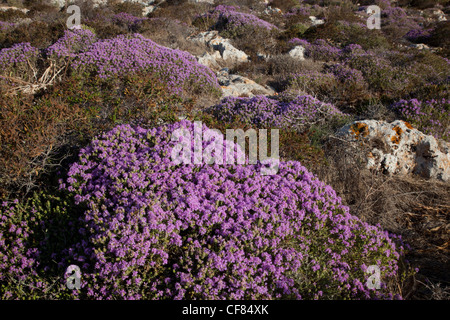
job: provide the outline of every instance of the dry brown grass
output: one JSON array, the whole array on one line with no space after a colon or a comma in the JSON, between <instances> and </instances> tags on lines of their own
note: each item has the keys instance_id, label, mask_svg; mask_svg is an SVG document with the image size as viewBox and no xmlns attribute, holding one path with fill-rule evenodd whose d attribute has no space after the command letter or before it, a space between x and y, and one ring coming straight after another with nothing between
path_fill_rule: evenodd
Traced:
<instances>
[{"instance_id":1,"label":"dry brown grass","mask_svg":"<svg viewBox=\"0 0 450 320\"><path fill-rule=\"evenodd\" d=\"M450 280L448 273L450 269L450 184L434 180L426 180L416 176L389 176L365 169L362 157L355 157L353 153L344 151L346 142L330 137L327 144L326 153L329 165L310 169L317 173L321 180L331 185L342 198L344 203L349 206L352 214L373 225L378 224L384 229L402 236L404 241L411 246L406 257L412 264L420 270L411 286L405 294L411 299L426 299L449 298ZM360 156L365 153L359 152Z\"/></svg>"},{"instance_id":2,"label":"dry brown grass","mask_svg":"<svg viewBox=\"0 0 450 320\"><path fill-rule=\"evenodd\" d=\"M27 192L35 186L36 178L52 164L52 157L57 149L61 144L61 139L67 124L72 122L81 115L81 110L77 107L71 107L57 99L35 103L31 95L11 97L2 93L0 101L0 157L1 161L0 168L0 194L6 195L16 189L21 189Z\"/></svg>"},{"instance_id":3,"label":"dry brown grass","mask_svg":"<svg viewBox=\"0 0 450 320\"><path fill-rule=\"evenodd\" d=\"M208 51L206 46L186 39L191 35L195 33L195 29L184 23L171 18L151 18L151 19L144 21L137 27L135 31L165 47L187 51L194 55L200 55L207 51Z\"/></svg>"}]
</instances>

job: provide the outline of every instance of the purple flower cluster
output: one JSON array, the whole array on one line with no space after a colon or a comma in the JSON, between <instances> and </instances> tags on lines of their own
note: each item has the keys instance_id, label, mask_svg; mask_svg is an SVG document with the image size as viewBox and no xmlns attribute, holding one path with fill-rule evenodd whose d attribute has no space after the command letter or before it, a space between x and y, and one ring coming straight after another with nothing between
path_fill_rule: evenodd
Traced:
<instances>
[{"instance_id":1,"label":"purple flower cluster","mask_svg":"<svg viewBox=\"0 0 450 320\"><path fill-rule=\"evenodd\" d=\"M251 98L237 97L227 97L221 101L221 103L210 108L210 110L219 120L228 122L237 117L243 122L261 127L268 126L283 128L290 128L294 127L299 128L314 122L323 117L327 118L330 117L343 115L336 107L330 104L324 103L313 97L308 95L298 96L293 99L289 99L285 101L282 99L274 99L263 96L256 96Z\"/></svg>"},{"instance_id":2,"label":"purple flower cluster","mask_svg":"<svg viewBox=\"0 0 450 320\"><path fill-rule=\"evenodd\" d=\"M365 54L367 52L358 44L349 44L342 49L342 52L345 57L347 55L352 56L357 56Z\"/></svg>"},{"instance_id":3,"label":"purple flower cluster","mask_svg":"<svg viewBox=\"0 0 450 320\"><path fill-rule=\"evenodd\" d=\"M297 38L293 38L288 41L288 44L295 46L301 45L302 46L306 49L307 49L312 45L306 40Z\"/></svg>"},{"instance_id":4,"label":"purple flower cluster","mask_svg":"<svg viewBox=\"0 0 450 320\"><path fill-rule=\"evenodd\" d=\"M365 80L363 75L361 71L351 68L345 64L343 63L335 63L337 64L330 65L327 69L327 71L332 73L335 77L337 80L350 86L357 84L364 84Z\"/></svg>"},{"instance_id":5,"label":"purple flower cluster","mask_svg":"<svg viewBox=\"0 0 450 320\"><path fill-rule=\"evenodd\" d=\"M97 37L91 30L82 28L80 29L66 30L63 36L59 40L46 49L47 56L58 58L69 57L76 57L78 53L86 51L91 45L97 41Z\"/></svg>"},{"instance_id":6,"label":"purple flower cluster","mask_svg":"<svg viewBox=\"0 0 450 320\"><path fill-rule=\"evenodd\" d=\"M1 21L0 22L0 31L6 31L10 28L14 27L16 24L16 23Z\"/></svg>"},{"instance_id":7,"label":"purple flower cluster","mask_svg":"<svg viewBox=\"0 0 450 320\"><path fill-rule=\"evenodd\" d=\"M126 26L130 29L134 27L138 24L149 19L146 17L136 17L128 13L122 12L112 16L111 21L116 24L118 25L122 25Z\"/></svg>"},{"instance_id":8,"label":"purple flower cluster","mask_svg":"<svg viewBox=\"0 0 450 320\"><path fill-rule=\"evenodd\" d=\"M30 45L30 43L19 43L14 45L10 48L5 48L0 50L0 72L7 75L11 74L17 77L19 77L25 80L30 80L32 76L31 67L35 65L40 53L38 49Z\"/></svg>"},{"instance_id":9,"label":"purple flower cluster","mask_svg":"<svg viewBox=\"0 0 450 320\"><path fill-rule=\"evenodd\" d=\"M220 90L215 74L208 68L198 63L194 57L187 52L179 50L174 50L161 46L139 34L132 35L120 35L112 39L101 40L94 43L86 50L76 55L72 65L73 68L81 72L92 72L96 74L101 78L105 79L125 74L143 72L151 72L157 75L167 86L173 93L180 94L185 90L189 89L208 90Z\"/></svg>"},{"instance_id":10,"label":"purple flower cluster","mask_svg":"<svg viewBox=\"0 0 450 320\"><path fill-rule=\"evenodd\" d=\"M28 61L36 59L40 51L36 48L31 46L30 43L20 43L14 45L10 48L5 48L0 50L0 68L3 69L8 67L12 65L26 64L28 59Z\"/></svg>"},{"instance_id":11,"label":"purple flower cluster","mask_svg":"<svg viewBox=\"0 0 450 320\"><path fill-rule=\"evenodd\" d=\"M38 265L39 250L29 243L30 237L33 232L31 227L38 224L38 220L33 217L28 222L25 217L28 213L22 212L18 200L15 200L11 203L3 202L0 207L0 284L0 299L12 299L17 298L11 289L7 290L3 290L3 284L10 283L15 283L16 287L20 288L29 292L31 291L28 286L37 287L42 287L42 283L36 283L37 276L36 269Z\"/></svg>"},{"instance_id":12,"label":"purple flower cluster","mask_svg":"<svg viewBox=\"0 0 450 320\"><path fill-rule=\"evenodd\" d=\"M434 29L424 29L420 28L418 29L413 29L407 32L405 36L407 39L413 42L422 42L430 37L433 30Z\"/></svg>"},{"instance_id":13,"label":"purple flower cluster","mask_svg":"<svg viewBox=\"0 0 450 320\"><path fill-rule=\"evenodd\" d=\"M301 16L302 17L306 17L311 15L311 12L309 8L305 7L294 7L292 8L291 8L285 13L282 15L286 18L289 18Z\"/></svg>"},{"instance_id":14,"label":"purple flower cluster","mask_svg":"<svg viewBox=\"0 0 450 320\"><path fill-rule=\"evenodd\" d=\"M422 101L416 99L404 100L403 99L391 105L392 109L400 113L403 118L407 121L414 125L423 132L448 141L450 140L449 124L450 120L450 99L446 99Z\"/></svg>"},{"instance_id":15,"label":"purple flower cluster","mask_svg":"<svg viewBox=\"0 0 450 320\"><path fill-rule=\"evenodd\" d=\"M417 30L422 28L419 23L424 23L423 18L414 18L408 15L404 8L398 7L388 7L381 11L381 16L382 26L389 26L396 29L396 32L401 32L403 37L409 30Z\"/></svg>"},{"instance_id":16,"label":"purple flower cluster","mask_svg":"<svg viewBox=\"0 0 450 320\"><path fill-rule=\"evenodd\" d=\"M81 219L83 241L66 250L67 258L61 264L75 263L80 265L83 276L81 292L89 298L104 299L261 299L344 298L393 298L384 289L387 281L397 276L398 261L404 249L388 233L367 224L350 214L332 188L321 182L298 162L281 163L278 175L264 176L259 174L260 165L217 165L199 164L177 165L172 163L170 155L178 140L172 140L172 133L177 129L185 129L195 136L194 123L183 121L154 129L133 128L124 124L96 139L80 153L79 160L71 166L66 184L61 181L61 188L71 190L76 194L76 202L85 204L87 209ZM368 289L365 283L369 275L364 273L366 265L379 265L382 277L382 290ZM212 142L202 142L205 148ZM208 129L203 125L202 133Z\"/></svg>"},{"instance_id":17,"label":"purple flower cluster","mask_svg":"<svg viewBox=\"0 0 450 320\"><path fill-rule=\"evenodd\" d=\"M316 60L330 61L339 60L342 50L333 46L329 44L323 39L316 39L311 45L307 47L305 51L305 55Z\"/></svg>"},{"instance_id":18,"label":"purple flower cluster","mask_svg":"<svg viewBox=\"0 0 450 320\"><path fill-rule=\"evenodd\" d=\"M276 29L276 26L266 21L259 18L252 14L239 12L238 7L232 6L219 5L212 10L205 14L200 16L201 18L211 19L217 23L215 24L222 26L227 30L231 30L239 28L248 26L262 28L269 30Z\"/></svg>"}]
</instances>

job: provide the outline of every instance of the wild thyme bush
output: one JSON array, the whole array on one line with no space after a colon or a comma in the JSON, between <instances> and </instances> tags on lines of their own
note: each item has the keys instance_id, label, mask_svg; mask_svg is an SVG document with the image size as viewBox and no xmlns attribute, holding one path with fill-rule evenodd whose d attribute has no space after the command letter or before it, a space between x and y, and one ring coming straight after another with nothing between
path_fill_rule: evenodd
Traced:
<instances>
[{"instance_id":1,"label":"wild thyme bush","mask_svg":"<svg viewBox=\"0 0 450 320\"><path fill-rule=\"evenodd\" d=\"M194 57L185 51L175 50L160 46L151 40L146 38L139 34L132 35L120 35L112 39L101 40L94 43L86 50L78 54L71 65L78 73L88 75L96 75L102 79L108 79L127 74L141 72L151 72L159 76L161 82L165 83L171 92L180 95L184 92L189 92L214 93L219 91L219 87L215 74L208 68L198 63Z\"/></svg>"},{"instance_id":2,"label":"wild thyme bush","mask_svg":"<svg viewBox=\"0 0 450 320\"><path fill-rule=\"evenodd\" d=\"M194 125L187 120L175 124L148 130L123 125L99 137L80 153L80 159L70 168L68 181L62 181L61 187L75 193L75 202L86 205L87 209L80 221L83 226L79 231L85 240L66 251L68 258L62 261L66 266L69 260L83 265L83 280L80 297L105 298L233 299L294 298L368 298L372 297L393 298L386 290L386 284L398 273L398 261L403 250L388 234L351 216L332 188L322 183L297 162L282 163L276 176L264 176L260 174L261 165L174 165L170 158L171 151L177 141L171 141L174 129L183 128L194 134ZM382 291L370 290L365 287L365 268L372 264L378 265L382 273ZM202 148L207 148L218 135L209 135ZM208 135L204 125L203 134Z\"/></svg>"},{"instance_id":3,"label":"wild thyme bush","mask_svg":"<svg viewBox=\"0 0 450 320\"><path fill-rule=\"evenodd\" d=\"M16 198L13 203L3 202L1 206L0 219L0 295L2 299L25 298L28 291L27 284L32 286L41 287L36 269L37 265L38 250L37 246L29 242L31 228L29 224L36 224L40 223L33 217L26 216L31 214L18 208L19 202Z\"/></svg>"},{"instance_id":4,"label":"wild thyme bush","mask_svg":"<svg viewBox=\"0 0 450 320\"><path fill-rule=\"evenodd\" d=\"M325 40L321 39L316 39L311 45L306 48L305 55L316 60L323 60L325 61L336 60L340 57L341 51L341 49L335 47L327 43Z\"/></svg>"},{"instance_id":5,"label":"wild thyme bush","mask_svg":"<svg viewBox=\"0 0 450 320\"><path fill-rule=\"evenodd\" d=\"M213 23L212 27L218 30L220 30L222 35L229 38L235 38L243 35L251 29L255 31L259 29L264 29L268 30L277 29L276 26L266 21L261 19L250 13L244 13L237 10L240 8L233 6L229 6L219 5L212 10L205 14L198 16L197 21L193 24L201 24L200 21Z\"/></svg>"},{"instance_id":6,"label":"wild thyme bush","mask_svg":"<svg viewBox=\"0 0 450 320\"><path fill-rule=\"evenodd\" d=\"M80 153L78 161L70 167L67 179L60 181L61 195L35 197L25 205L4 203L1 210L0 227L0 276L2 280L1 295L8 300L32 295L36 298L139 299L288 299L394 298L390 284L401 271L398 264L403 254L403 247L399 238L361 221L350 214L332 188L321 182L297 161L281 162L276 175L261 175L262 165L174 164L169 156L178 140L171 139L175 129L184 129L195 135L194 123L184 121L152 129L133 128L128 125L121 125L97 138ZM65 289L64 270L71 264L79 265L82 273L81 290ZM368 289L366 267L373 264L380 267L382 279L381 290ZM200 129L204 136L203 149L210 148L219 136L204 126ZM219 148L234 150L235 156L244 156L237 145L218 143ZM192 141L183 140L194 151Z\"/></svg>"},{"instance_id":7,"label":"wild thyme bush","mask_svg":"<svg viewBox=\"0 0 450 320\"><path fill-rule=\"evenodd\" d=\"M6 31L11 28L13 28L16 24L17 23L11 22L0 21L0 32L2 32Z\"/></svg>"},{"instance_id":8,"label":"wild thyme bush","mask_svg":"<svg viewBox=\"0 0 450 320\"><path fill-rule=\"evenodd\" d=\"M306 48L308 48L311 44L306 40L297 38L296 36L288 41L288 44L292 46L290 47L294 47L300 45Z\"/></svg>"},{"instance_id":9,"label":"wild thyme bush","mask_svg":"<svg viewBox=\"0 0 450 320\"><path fill-rule=\"evenodd\" d=\"M36 75L35 73L36 69L36 63L38 59L39 55L39 50L28 43L21 43L14 45L10 48L0 49L0 71L2 75L7 76L11 76L19 78L26 81L32 81Z\"/></svg>"},{"instance_id":10,"label":"wild thyme bush","mask_svg":"<svg viewBox=\"0 0 450 320\"><path fill-rule=\"evenodd\" d=\"M398 7L393 7L389 6L382 10L381 14L382 28L384 33L396 39L399 39L407 34L410 30L414 29L416 30L421 28L419 23L423 24L424 18L422 17L418 18L414 18L408 15L405 9Z\"/></svg>"},{"instance_id":11,"label":"wild thyme bush","mask_svg":"<svg viewBox=\"0 0 450 320\"><path fill-rule=\"evenodd\" d=\"M342 104L346 105L362 101L369 97L368 89L368 85L361 71L351 68L345 64L341 63L337 63L325 66L325 72L332 73L337 81L337 84L335 92L331 92L333 97Z\"/></svg>"},{"instance_id":12,"label":"wild thyme bush","mask_svg":"<svg viewBox=\"0 0 450 320\"><path fill-rule=\"evenodd\" d=\"M225 122L230 122L237 118L242 122L260 127L296 128L300 129L312 124L334 117L342 117L346 116L334 106L330 104L324 103L313 97L308 95L298 96L292 99L283 99L283 95L278 99L274 99L263 96L257 96L250 98L232 97L228 97L222 100L219 104L212 107L208 110L219 120Z\"/></svg>"},{"instance_id":13,"label":"wild thyme bush","mask_svg":"<svg viewBox=\"0 0 450 320\"><path fill-rule=\"evenodd\" d=\"M418 129L423 132L445 140L449 142L450 136L449 128L450 120L450 99L441 99L437 100L433 99L426 101L421 101L416 99L404 100L402 99L391 106L393 110L397 111L404 119L414 125Z\"/></svg>"},{"instance_id":14,"label":"wild thyme bush","mask_svg":"<svg viewBox=\"0 0 450 320\"><path fill-rule=\"evenodd\" d=\"M64 36L59 39L53 44L46 49L47 56L52 57L58 58L69 57L75 57L78 53L86 51L91 45L97 41L97 37L93 31L86 27L83 27L79 29L67 30L64 32Z\"/></svg>"}]
</instances>

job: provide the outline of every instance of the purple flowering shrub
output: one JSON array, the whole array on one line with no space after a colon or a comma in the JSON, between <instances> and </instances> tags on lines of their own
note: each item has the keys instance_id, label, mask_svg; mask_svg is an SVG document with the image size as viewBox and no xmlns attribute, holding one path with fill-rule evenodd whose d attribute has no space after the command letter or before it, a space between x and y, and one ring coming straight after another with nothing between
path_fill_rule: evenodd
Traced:
<instances>
[{"instance_id":1,"label":"purple flowering shrub","mask_svg":"<svg viewBox=\"0 0 450 320\"><path fill-rule=\"evenodd\" d=\"M297 21L299 18L303 18L305 19L311 15L311 11L310 8L306 7L292 7L286 12L282 15L286 18L289 19L295 18Z\"/></svg>"},{"instance_id":2,"label":"purple flowering shrub","mask_svg":"<svg viewBox=\"0 0 450 320\"><path fill-rule=\"evenodd\" d=\"M64 251L66 258L61 261L61 265L78 264L83 274L79 298L170 299L234 299L387 298L394 297L388 290L389 283L400 272L398 262L403 252L403 246L393 237L351 215L333 189L320 181L298 162L281 163L277 175L260 175L261 165L201 164L176 165L171 161L170 154L176 142L171 137L174 130L184 128L194 135L194 125L187 120L170 125L151 129L133 128L127 125L120 126L96 139L80 153L78 161L72 165L66 182L61 181L61 188L74 192L76 204L84 204L87 208L80 220L82 241ZM365 285L368 275L363 272L372 264L379 265L382 276L382 290L368 289ZM209 135L202 148L207 148L218 135ZM201 132L208 136L207 129L204 125ZM193 142L188 142L193 149Z\"/></svg>"},{"instance_id":3,"label":"purple flowering shrub","mask_svg":"<svg viewBox=\"0 0 450 320\"><path fill-rule=\"evenodd\" d=\"M305 56L311 58L315 60L332 61L339 59L341 53L341 49L335 47L329 44L325 40L321 39L317 39L312 43L308 45L308 43L304 41L305 47Z\"/></svg>"},{"instance_id":4,"label":"purple flowering shrub","mask_svg":"<svg viewBox=\"0 0 450 320\"><path fill-rule=\"evenodd\" d=\"M30 45L30 43L21 43L13 45L11 48L5 48L0 50L0 73L7 76L11 75L22 79L26 81L32 81L35 76L34 70L36 70L36 63L40 54L38 49Z\"/></svg>"},{"instance_id":5,"label":"purple flowering shrub","mask_svg":"<svg viewBox=\"0 0 450 320\"><path fill-rule=\"evenodd\" d=\"M36 257L38 254L38 249L27 242L30 235L31 230L30 223L38 224L38 221L32 216L28 222L25 216L27 212L20 212L18 207L20 206L19 201L15 200L13 203L3 202L0 208L0 299L7 299L16 298L15 290L6 284L16 282L17 291L27 291L27 284L37 285L38 275L35 270L36 266Z\"/></svg>"},{"instance_id":6,"label":"purple flowering shrub","mask_svg":"<svg viewBox=\"0 0 450 320\"><path fill-rule=\"evenodd\" d=\"M343 63L338 63L330 65L326 68L326 71L333 74L338 83L337 87L336 98L341 100L345 103L350 103L356 101L354 100L362 99L367 96L368 85L361 71L356 69L351 68Z\"/></svg>"},{"instance_id":7,"label":"purple flowering shrub","mask_svg":"<svg viewBox=\"0 0 450 320\"><path fill-rule=\"evenodd\" d=\"M174 50L161 46L139 34L132 35L120 35L112 39L101 40L94 43L86 50L78 54L71 65L78 73L96 75L103 79L108 79L127 74L143 72L151 72L158 76L173 94L181 94L186 91L213 92L218 92L219 88L215 74L208 68L198 63L194 57L185 51L178 50Z\"/></svg>"},{"instance_id":8,"label":"purple flowering shrub","mask_svg":"<svg viewBox=\"0 0 450 320\"><path fill-rule=\"evenodd\" d=\"M296 36L288 41L288 44L292 46L290 47L294 47L300 45L306 48L308 48L311 44L306 40L297 38Z\"/></svg>"},{"instance_id":9,"label":"purple flowering shrub","mask_svg":"<svg viewBox=\"0 0 450 320\"><path fill-rule=\"evenodd\" d=\"M124 12L119 12L121 13L116 14L111 17L111 21L116 24L120 26L124 26L128 28L130 30L134 29L139 24L144 21L148 19L147 17L136 17L128 13Z\"/></svg>"},{"instance_id":10,"label":"purple flowering shrub","mask_svg":"<svg viewBox=\"0 0 450 320\"><path fill-rule=\"evenodd\" d=\"M8 31L9 30L15 26L16 24L17 23L10 22L0 21L0 32Z\"/></svg>"},{"instance_id":11,"label":"purple flowering shrub","mask_svg":"<svg viewBox=\"0 0 450 320\"><path fill-rule=\"evenodd\" d=\"M445 140L449 142L450 136L449 128L450 122L450 99L441 99L437 100L433 99L427 101L423 101L415 99L405 100L402 99L391 106L393 110L397 111L404 119L412 124L418 129L423 132Z\"/></svg>"},{"instance_id":12,"label":"purple flowering shrub","mask_svg":"<svg viewBox=\"0 0 450 320\"><path fill-rule=\"evenodd\" d=\"M274 99L263 96L256 96L251 98L235 97L226 97L217 105L210 108L210 111L219 121L230 122L237 119L244 123L261 127L295 128L302 129L314 123L334 117L342 117L346 116L334 106L330 104L324 103L313 97L308 95L297 96L293 99L283 99L283 95L280 99Z\"/></svg>"},{"instance_id":13,"label":"purple flowering shrub","mask_svg":"<svg viewBox=\"0 0 450 320\"><path fill-rule=\"evenodd\" d=\"M414 30L421 29L420 23L424 23L424 19L422 17L418 18L414 18L408 15L405 9L398 7L388 7L381 11L381 21L384 32L396 38L400 38L406 35L410 30Z\"/></svg>"},{"instance_id":14,"label":"purple flowering shrub","mask_svg":"<svg viewBox=\"0 0 450 320\"><path fill-rule=\"evenodd\" d=\"M58 61L63 59L67 57L71 58L75 58L78 54L85 51L93 44L97 41L97 37L93 31L89 29L84 27L85 28L70 30L66 30L63 37L62 37L57 41L46 49L46 53L49 58L54 59Z\"/></svg>"},{"instance_id":15,"label":"purple flowering shrub","mask_svg":"<svg viewBox=\"0 0 450 320\"><path fill-rule=\"evenodd\" d=\"M342 63L339 63L331 65L326 69L328 70L335 75L336 79L337 79L342 82L344 82L350 85L350 86L359 84L363 84L365 82L364 79L362 72L358 70L354 69L353 69Z\"/></svg>"},{"instance_id":16,"label":"purple flowering shrub","mask_svg":"<svg viewBox=\"0 0 450 320\"><path fill-rule=\"evenodd\" d=\"M409 40L410 41L418 43L425 42L429 39L433 30L434 29L424 29L420 28L418 29L412 29L408 31L405 35L405 38Z\"/></svg>"},{"instance_id":17,"label":"purple flowering shrub","mask_svg":"<svg viewBox=\"0 0 450 320\"><path fill-rule=\"evenodd\" d=\"M235 6L218 5L212 10L196 18L199 20L213 22L213 28L220 30L222 35L228 38L236 38L252 29L254 33L263 30L268 31L277 29L276 26L250 13L245 13L238 11L239 8Z\"/></svg>"}]
</instances>

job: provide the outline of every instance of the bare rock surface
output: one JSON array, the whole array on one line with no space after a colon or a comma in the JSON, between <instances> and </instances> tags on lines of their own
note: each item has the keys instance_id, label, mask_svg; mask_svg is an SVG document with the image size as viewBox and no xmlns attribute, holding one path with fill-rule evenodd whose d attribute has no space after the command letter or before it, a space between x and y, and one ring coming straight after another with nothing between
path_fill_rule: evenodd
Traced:
<instances>
[{"instance_id":1,"label":"bare rock surface","mask_svg":"<svg viewBox=\"0 0 450 320\"><path fill-rule=\"evenodd\" d=\"M12 6L2 6L1 8L0 6L0 11L15 10L20 11L26 14L28 11L29 13L29 9L24 8L20 8Z\"/></svg>"},{"instance_id":2,"label":"bare rock surface","mask_svg":"<svg viewBox=\"0 0 450 320\"><path fill-rule=\"evenodd\" d=\"M233 74L229 74L227 69L225 68L218 72L217 75L218 81L221 86L223 93L223 97L231 96L242 97L251 97L257 95L272 95L276 92L271 88L263 86L248 78L239 75Z\"/></svg>"},{"instance_id":3,"label":"bare rock surface","mask_svg":"<svg viewBox=\"0 0 450 320\"><path fill-rule=\"evenodd\" d=\"M207 31L198 34L198 35L188 38L188 39L192 41L197 42L204 44L220 54L220 58L224 60L227 63L232 65L248 61L249 57L246 53L234 47L231 43L229 39L226 39L220 36L217 31ZM213 54L214 58L219 56Z\"/></svg>"},{"instance_id":4,"label":"bare rock surface","mask_svg":"<svg viewBox=\"0 0 450 320\"><path fill-rule=\"evenodd\" d=\"M374 169L390 174L416 174L426 178L432 178L447 182L450 181L450 144L442 140L438 140L433 136L425 134L418 130L413 128L409 123L399 120L388 123L383 121L371 120L363 120L354 122L340 129L338 135L350 142L356 151L362 147L366 147L368 151L365 156L367 168Z\"/></svg>"},{"instance_id":5,"label":"bare rock surface","mask_svg":"<svg viewBox=\"0 0 450 320\"><path fill-rule=\"evenodd\" d=\"M305 50L305 49L303 46L299 45L297 46L296 46L288 52L289 56L290 56L296 59L301 60L305 60L304 54Z\"/></svg>"}]
</instances>

